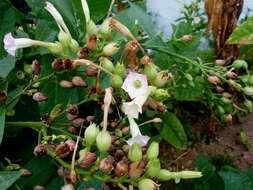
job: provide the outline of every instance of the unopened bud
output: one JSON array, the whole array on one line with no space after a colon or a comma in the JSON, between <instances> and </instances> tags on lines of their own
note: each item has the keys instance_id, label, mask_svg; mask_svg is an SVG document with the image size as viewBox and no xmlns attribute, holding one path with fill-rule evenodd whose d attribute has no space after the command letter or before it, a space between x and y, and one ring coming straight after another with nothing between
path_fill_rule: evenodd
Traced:
<instances>
[{"instance_id":1,"label":"unopened bud","mask_svg":"<svg viewBox=\"0 0 253 190\"><path fill-rule=\"evenodd\" d=\"M232 63L231 67L238 69L243 68L247 69L248 67L248 65L246 61L242 60L236 60Z\"/></svg>"},{"instance_id":2,"label":"unopened bud","mask_svg":"<svg viewBox=\"0 0 253 190\"><path fill-rule=\"evenodd\" d=\"M112 43L114 42L110 43L103 48L103 55L108 56L112 56L117 53L119 49L119 45L116 43Z\"/></svg>"},{"instance_id":3,"label":"unopened bud","mask_svg":"<svg viewBox=\"0 0 253 190\"><path fill-rule=\"evenodd\" d=\"M59 85L63 88L73 88L74 87L73 83L66 80L61 80L63 81L60 81Z\"/></svg>"},{"instance_id":4,"label":"unopened bud","mask_svg":"<svg viewBox=\"0 0 253 190\"><path fill-rule=\"evenodd\" d=\"M94 34L97 35L98 31L96 26L94 22L90 19L87 23L87 27L86 25L87 29L86 27L88 35L90 36Z\"/></svg>"},{"instance_id":5,"label":"unopened bud","mask_svg":"<svg viewBox=\"0 0 253 190\"><path fill-rule=\"evenodd\" d=\"M117 88L115 89L119 89L123 84L123 81L121 77L118 75L113 75L113 77L112 75L110 79L112 87Z\"/></svg>"},{"instance_id":6,"label":"unopened bud","mask_svg":"<svg viewBox=\"0 0 253 190\"><path fill-rule=\"evenodd\" d=\"M90 67L89 66L86 70L86 74L87 76L92 77L97 76L98 70L94 68Z\"/></svg>"},{"instance_id":7,"label":"unopened bud","mask_svg":"<svg viewBox=\"0 0 253 190\"><path fill-rule=\"evenodd\" d=\"M96 154L91 152L87 152L87 153L80 157L78 161L78 164L83 168L88 168L94 164L96 162L97 158Z\"/></svg>"},{"instance_id":8,"label":"unopened bud","mask_svg":"<svg viewBox=\"0 0 253 190\"><path fill-rule=\"evenodd\" d=\"M121 161L117 163L115 170L115 174L119 177L123 176L127 174L129 169L129 164L128 160L121 160Z\"/></svg>"},{"instance_id":9,"label":"unopened bud","mask_svg":"<svg viewBox=\"0 0 253 190\"><path fill-rule=\"evenodd\" d=\"M161 169L159 175L158 174L158 179L162 181L167 181L171 179L189 179L198 178L202 177L202 173L197 171L187 171L175 172L171 172L167 170L163 169Z\"/></svg>"},{"instance_id":10,"label":"unopened bud","mask_svg":"<svg viewBox=\"0 0 253 190\"><path fill-rule=\"evenodd\" d=\"M40 92L38 92L33 95L33 100L37 101L38 102L46 101L48 99L47 96L46 96L42 93Z\"/></svg>"},{"instance_id":11,"label":"unopened bud","mask_svg":"<svg viewBox=\"0 0 253 190\"><path fill-rule=\"evenodd\" d=\"M93 51L97 49L97 36L94 34L90 36L88 40L86 45L89 50Z\"/></svg>"},{"instance_id":12,"label":"unopened bud","mask_svg":"<svg viewBox=\"0 0 253 190\"><path fill-rule=\"evenodd\" d=\"M122 64L119 62L118 62L115 67L115 71L114 72L115 74L121 76L119 77L124 77L125 75L125 68L124 64Z\"/></svg>"},{"instance_id":13,"label":"unopened bud","mask_svg":"<svg viewBox=\"0 0 253 190\"><path fill-rule=\"evenodd\" d=\"M79 59L88 59L89 53L89 49L87 47L84 47L80 48L80 49L77 56L78 56Z\"/></svg>"},{"instance_id":14,"label":"unopened bud","mask_svg":"<svg viewBox=\"0 0 253 190\"><path fill-rule=\"evenodd\" d=\"M99 150L99 151L103 153L107 151L109 148L111 144L111 137L108 131L104 131L104 130L100 132L99 133L96 138L96 143Z\"/></svg>"},{"instance_id":15,"label":"unopened bud","mask_svg":"<svg viewBox=\"0 0 253 190\"><path fill-rule=\"evenodd\" d=\"M233 96L233 95L227 92L223 92L222 95L223 97L228 98L232 98Z\"/></svg>"},{"instance_id":16,"label":"unopened bud","mask_svg":"<svg viewBox=\"0 0 253 190\"><path fill-rule=\"evenodd\" d=\"M129 134L130 130L130 127L125 127L122 129L122 133L125 135Z\"/></svg>"},{"instance_id":17,"label":"unopened bud","mask_svg":"<svg viewBox=\"0 0 253 190\"><path fill-rule=\"evenodd\" d=\"M65 47L63 48L67 48L69 46L71 39L71 38L67 33L62 30L61 29L58 35L58 39L60 43Z\"/></svg>"},{"instance_id":18,"label":"unopened bud","mask_svg":"<svg viewBox=\"0 0 253 190\"><path fill-rule=\"evenodd\" d=\"M222 87L218 86L216 86L216 91L220 93L225 91L224 90Z\"/></svg>"},{"instance_id":19,"label":"unopened bud","mask_svg":"<svg viewBox=\"0 0 253 190\"><path fill-rule=\"evenodd\" d=\"M87 87L87 85L85 81L80 77L78 76L76 76L72 78L72 82L75 86L82 87Z\"/></svg>"},{"instance_id":20,"label":"unopened bud","mask_svg":"<svg viewBox=\"0 0 253 190\"><path fill-rule=\"evenodd\" d=\"M231 102L231 100L225 97L223 97L219 100L224 104L230 104Z\"/></svg>"},{"instance_id":21,"label":"unopened bud","mask_svg":"<svg viewBox=\"0 0 253 190\"><path fill-rule=\"evenodd\" d=\"M181 37L180 41L185 42L192 41L193 40L193 36L191 35L183 35L185 36Z\"/></svg>"},{"instance_id":22,"label":"unopened bud","mask_svg":"<svg viewBox=\"0 0 253 190\"><path fill-rule=\"evenodd\" d=\"M68 146L69 146L70 151L73 152L75 148L76 144L76 142L74 140L70 139L69 139L64 143Z\"/></svg>"},{"instance_id":23,"label":"unopened bud","mask_svg":"<svg viewBox=\"0 0 253 190\"><path fill-rule=\"evenodd\" d=\"M57 156L61 158L65 158L66 157L70 154L71 150L70 151L70 146L64 142L62 142L58 145L57 146L55 150L56 154L56 156Z\"/></svg>"},{"instance_id":24,"label":"unopened bud","mask_svg":"<svg viewBox=\"0 0 253 190\"><path fill-rule=\"evenodd\" d=\"M114 66L112 62L108 59L107 58L103 58L101 62L102 67L112 73L114 72Z\"/></svg>"},{"instance_id":25,"label":"unopened bud","mask_svg":"<svg viewBox=\"0 0 253 190\"><path fill-rule=\"evenodd\" d=\"M153 158L155 159L150 160L147 165L146 171L146 175L150 177L154 177L159 175L160 169L160 160L157 158Z\"/></svg>"},{"instance_id":26,"label":"unopened bud","mask_svg":"<svg viewBox=\"0 0 253 190\"><path fill-rule=\"evenodd\" d=\"M215 61L215 65L220 66L226 65L225 64L225 60L224 60L219 59Z\"/></svg>"},{"instance_id":27,"label":"unopened bud","mask_svg":"<svg viewBox=\"0 0 253 190\"><path fill-rule=\"evenodd\" d=\"M58 58L57 59L56 58L52 64L52 66L53 70L57 72L58 71L60 71L64 69L63 64L63 63L62 59Z\"/></svg>"},{"instance_id":28,"label":"unopened bud","mask_svg":"<svg viewBox=\"0 0 253 190\"><path fill-rule=\"evenodd\" d=\"M104 173L107 173L113 170L114 169L115 159L111 156L109 156L105 158L100 162L99 169L100 171Z\"/></svg>"},{"instance_id":29,"label":"unopened bud","mask_svg":"<svg viewBox=\"0 0 253 190\"><path fill-rule=\"evenodd\" d=\"M79 127L83 126L83 124L85 121L85 119L81 118L77 118L73 120L73 124L75 127Z\"/></svg>"},{"instance_id":30,"label":"unopened bud","mask_svg":"<svg viewBox=\"0 0 253 190\"><path fill-rule=\"evenodd\" d=\"M37 185L32 189L35 190L46 190L45 187L38 185Z\"/></svg>"},{"instance_id":31,"label":"unopened bud","mask_svg":"<svg viewBox=\"0 0 253 190\"><path fill-rule=\"evenodd\" d=\"M212 84L216 85L222 82L220 80L217 76L208 76L208 81Z\"/></svg>"},{"instance_id":32,"label":"unopened bud","mask_svg":"<svg viewBox=\"0 0 253 190\"><path fill-rule=\"evenodd\" d=\"M90 115L92 116L87 116L86 119L87 122L93 122L95 120L95 116L94 116Z\"/></svg>"},{"instance_id":33,"label":"unopened bud","mask_svg":"<svg viewBox=\"0 0 253 190\"><path fill-rule=\"evenodd\" d=\"M155 190L159 187L158 186L153 180L149 179L141 179L143 180L139 181L138 186L139 190Z\"/></svg>"},{"instance_id":34,"label":"unopened bud","mask_svg":"<svg viewBox=\"0 0 253 190\"><path fill-rule=\"evenodd\" d=\"M91 124L90 124L88 128L86 128L85 133L85 139L88 144L91 145L96 141L96 138L99 132L99 130L95 123Z\"/></svg>"},{"instance_id":35,"label":"unopened bud","mask_svg":"<svg viewBox=\"0 0 253 190\"><path fill-rule=\"evenodd\" d=\"M41 144L39 145L37 145L34 150L33 152L35 156L40 157L42 157L46 155L47 151L47 147L45 145Z\"/></svg>"},{"instance_id":36,"label":"unopened bud","mask_svg":"<svg viewBox=\"0 0 253 190\"><path fill-rule=\"evenodd\" d=\"M237 74L234 72L231 71L227 73L227 77L231 79L236 79L237 78Z\"/></svg>"},{"instance_id":37,"label":"unopened bud","mask_svg":"<svg viewBox=\"0 0 253 190\"><path fill-rule=\"evenodd\" d=\"M74 186L71 184L67 184L63 186L62 185L61 190L74 190Z\"/></svg>"},{"instance_id":38,"label":"unopened bud","mask_svg":"<svg viewBox=\"0 0 253 190\"><path fill-rule=\"evenodd\" d=\"M71 51L76 54L77 53L79 49L79 45L77 41L73 39L71 39L69 46Z\"/></svg>"},{"instance_id":39,"label":"unopened bud","mask_svg":"<svg viewBox=\"0 0 253 190\"><path fill-rule=\"evenodd\" d=\"M253 87L251 87L247 86L243 88L244 93L249 96L253 96Z\"/></svg>"},{"instance_id":40,"label":"unopened bud","mask_svg":"<svg viewBox=\"0 0 253 190\"><path fill-rule=\"evenodd\" d=\"M244 102L244 104L249 111L250 112L252 112L253 110L253 105L252 101L251 101L247 99L245 99Z\"/></svg>"},{"instance_id":41,"label":"unopened bud","mask_svg":"<svg viewBox=\"0 0 253 190\"><path fill-rule=\"evenodd\" d=\"M136 143L134 143L131 147L128 153L128 157L131 162L137 162L141 161L142 157L142 153L140 145Z\"/></svg>"},{"instance_id":42,"label":"unopened bud","mask_svg":"<svg viewBox=\"0 0 253 190\"><path fill-rule=\"evenodd\" d=\"M108 37L111 33L111 29L109 25L110 25L110 19L108 18L104 20L100 27L100 32L104 38L108 38Z\"/></svg>"},{"instance_id":43,"label":"unopened bud","mask_svg":"<svg viewBox=\"0 0 253 190\"><path fill-rule=\"evenodd\" d=\"M145 64L144 67L144 74L147 76L148 80L152 80L151 81L155 79L156 78L158 73L154 64Z\"/></svg>"},{"instance_id":44,"label":"unopened bud","mask_svg":"<svg viewBox=\"0 0 253 190\"><path fill-rule=\"evenodd\" d=\"M147 159L150 160L158 157L159 153L159 143L155 142L152 142L147 151Z\"/></svg>"},{"instance_id":45,"label":"unopened bud","mask_svg":"<svg viewBox=\"0 0 253 190\"><path fill-rule=\"evenodd\" d=\"M32 63L31 68L31 72L36 75L39 75L41 72L41 66L39 62L40 61L34 60Z\"/></svg>"},{"instance_id":46,"label":"unopened bud","mask_svg":"<svg viewBox=\"0 0 253 190\"><path fill-rule=\"evenodd\" d=\"M152 97L157 101L163 101L167 100L170 96L168 92L166 91L168 90L162 89L156 89Z\"/></svg>"}]
</instances>

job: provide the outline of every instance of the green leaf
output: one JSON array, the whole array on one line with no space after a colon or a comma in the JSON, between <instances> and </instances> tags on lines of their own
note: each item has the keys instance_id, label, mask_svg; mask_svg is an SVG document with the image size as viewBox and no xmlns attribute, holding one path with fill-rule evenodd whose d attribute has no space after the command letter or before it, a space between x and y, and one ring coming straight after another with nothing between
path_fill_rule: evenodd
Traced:
<instances>
[{"instance_id":1,"label":"green leaf","mask_svg":"<svg viewBox=\"0 0 253 190\"><path fill-rule=\"evenodd\" d=\"M5 78L15 66L15 57L14 57L10 55L6 55L8 56L0 60L0 77Z\"/></svg>"},{"instance_id":2,"label":"green leaf","mask_svg":"<svg viewBox=\"0 0 253 190\"><path fill-rule=\"evenodd\" d=\"M161 134L165 140L166 140L174 146L179 149L181 149L183 150L187 148L187 137L185 133L184 129L181 123L178 119L173 113L169 112L165 112L165 113L160 115L160 116L163 121L161 124L156 124L156 125L160 131Z\"/></svg>"},{"instance_id":3,"label":"green leaf","mask_svg":"<svg viewBox=\"0 0 253 190\"><path fill-rule=\"evenodd\" d=\"M23 174L23 172L19 172L20 171L16 172L0 172L0 189L2 190L6 190Z\"/></svg>"},{"instance_id":4,"label":"green leaf","mask_svg":"<svg viewBox=\"0 0 253 190\"><path fill-rule=\"evenodd\" d=\"M186 87L185 88L181 86L176 88L174 92L174 95L175 99L180 100L188 100L202 95L203 94L203 90L204 90L202 85L198 83L194 83L195 85L195 87L193 87L186 83Z\"/></svg>"},{"instance_id":5,"label":"green leaf","mask_svg":"<svg viewBox=\"0 0 253 190\"><path fill-rule=\"evenodd\" d=\"M219 173L219 174L222 178L224 180L225 186L225 190L239 190L237 189L244 190L252 190L253 188L253 176L250 169L248 172L242 172L235 169L231 167L227 166L223 167Z\"/></svg>"},{"instance_id":6,"label":"green leaf","mask_svg":"<svg viewBox=\"0 0 253 190\"><path fill-rule=\"evenodd\" d=\"M247 17L249 18L238 27L235 29L229 38L227 42L230 44L237 44L246 45L253 44L253 16L249 17Z\"/></svg>"}]
</instances>

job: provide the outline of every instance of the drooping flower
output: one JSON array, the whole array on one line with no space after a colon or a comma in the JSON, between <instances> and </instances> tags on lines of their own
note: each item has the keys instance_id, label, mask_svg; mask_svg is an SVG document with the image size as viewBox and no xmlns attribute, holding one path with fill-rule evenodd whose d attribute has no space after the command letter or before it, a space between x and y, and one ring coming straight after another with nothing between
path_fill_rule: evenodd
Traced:
<instances>
[{"instance_id":1,"label":"drooping flower","mask_svg":"<svg viewBox=\"0 0 253 190\"><path fill-rule=\"evenodd\" d=\"M145 136L143 136L140 131L138 126L132 117L128 115L128 119L130 124L130 129L132 137L128 141L127 139L127 143L131 146L135 143L140 145L141 147L146 145L150 138L151 137Z\"/></svg>"},{"instance_id":2,"label":"drooping flower","mask_svg":"<svg viewBox=\"0 0 253 190\"><path fill-rule=\"evenodd\" d=\"M129 95L131 99L133 99L148 92L148 84L146 75L139 74L134 72L130 72L124 82L122 86L122 90L123 88Z\"/></svg>"}]
</instances>

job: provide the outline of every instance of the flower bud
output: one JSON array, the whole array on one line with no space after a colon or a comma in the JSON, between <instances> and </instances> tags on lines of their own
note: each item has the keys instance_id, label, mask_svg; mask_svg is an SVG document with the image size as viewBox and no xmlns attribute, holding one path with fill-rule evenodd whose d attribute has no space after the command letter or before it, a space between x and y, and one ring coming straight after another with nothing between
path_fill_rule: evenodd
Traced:
<instances>
[{"instance_id":1,"label":"flower bud","mask_svg":"<svg viewBox=\"0 0 253 190\"><path fill-rule=\"evenodd\" d=\"M107 19L104 20L100 27L100 32L104 38L108 38L108 37L111 33L111 29L109 25L110 25L110 21L108 17Z\"/></svg>"},{"instance_id":2,"label":"flower bud","mask_svg":"<svg viewBox=\"0 0 253 190\"><path fill-rule=\"evenodd\" d=\"M73 39L71 39L69 46L71 51L76 54L77 53L79 49L79 45L77 41Z\"/></svg>"},{"instance_id":3,"label":"flower bud","mask_svg":"<svg viewBox=\"0 0 253 190\"><path fill-rule=\"evenodd\" d=\"M86 27L88 35L90 36L94 34L97 35L98 31L96 26L94 22L90 19L87 23L87 27L86 25L87 29Z\"/></svg>"},{"instance_id":4,"label":"flower bud","mask_svg":"<svg viewBox=\"0 0 253 190\"><path fill-rule=\"evenodd\" d=\"M215 61L215 65L220 66L226 65L225 64L225 60L224 60L219 59Z\"/></svg>"},{"instance_id":5,"label":"flower bud","mask_svg":"<svg viewBox=\"0 0 253 190\"><path fill-rule=\"evenodd\" d=\"M7 95L6 91L0 90L0 101L3 101L7 99Z\"/></svg>"},{"instance_id":6,"label":"flower bud","mask_svg":"<svg viewBox=\"0 0 253 190\"><path fill-rule=\"evenodd\" d=\"M91 124L89 126L85 131L85 139L88 144L91 145L96 141L96 138L99 132L99 129L97 128L95 123Z\"/></svg>"},{"instance_id":7,"label":"flower bud","mask_svg":"<svg viewBox=\"0 0 253 190\"><path fill-rule=\"evenodd\" d=\"M24 168L21 168L19 171L23 172L22 177L28 177L32 176L32 172L31 171Z\"/></svg>"},{"instance_id":8,"label":"flower bud","mask_svg":"<svg viewBox=\"0 0 253 190\"><path fill-rule=\"evenodd\" d=\"M39 62L40 61L34 60L32 63L31 68L31 72L36 75L39 75L41 72L41 66Z\"/></svg>"},{"instance_id":9,"label":"flower bud","mask_svg":"<svg viewBox=\"0 0 253 190\"><path fill-rule=\"evenodd\" d=\"M149 179L141 179L143 180L139 181L138 186L139 190L156 190L158 186L153 180Z\"/></svg>"},{"instance_id":10,"label":"flower bud","mask_svg":"<svg viewBox=\"0 0 253 190\"><path fill-rule=\"evenodd\" d=\"M220 80L218 77L214 76L208 76L208 81L212 84L216 85L222 82Z\"/></svg>"},{"instance_id":11,"label":"flower bud","mask_svg":"<svg viewBox=\"0 0 253 190\"><path fill-rule=\"evenodd\" d=\"M16 76L19 80L21 80L25 78L25 76L24 72L20 71L17 71Z\"/></svg>"},{"instance_id":12,"label":"flower bud","mask_svg":"<svg viewBox=\"0 0 253 190\"><path fill-rule=\"evenodd\" d=\"M131 162L137 162L141 161L142 157L142 153L141 148L139 144L134 143L131 147L128 153L128 157Z\"/></svg>"},{"instance_id":13,"label":"flower bud","mask_svg":"<svg viewBox=\"0 0 253 190\"><path fill-rule=\"evenodd\" d=\"M231 100L225 97L223 97L219 100L224 104L230 104L231 102Z\"/></svg>"},{"instance_id":14,"label":"flower bud","mask_svg":"<svg viewBox=\"0 0 253 190\"><path fill-rule=\"evenodd\" d=\"M231 79L236 79L237 78L237 74L235 72L229 71L231 72L227 72L227 77Z\"/></svg>"},{"instance_id":15,"label":"flower bud","mask_svg":"<svg viewBox=\"0 0 253 190\"><path fill-rule=\"evenodd\" d=\"M216 86L216 91L219 93L224 92L224 89L222 87L218 86Z\"/></svg>"},{"instance_id":16,"label":"flower bud","mask_svg":"<svg viewBox=\"0 0 253 190\"><path fill-rule=\"evenodd\" d=\"M61 158L65 158L66 157L70 154L71 150L69 145L67 143L63 142L62 142L58 145L57 146L55 150L56 154L56 156L57 156Z\"/></svg>"},{"instance_id":17,"label":"flower bud","mask_svg":"<svg viewBox=\"0 0 253 190\"><path fill-rule=\"evenodd\" d=\"M71 39L71 38L67 33L62 30L61 29L58 35L58 39L60 43L65 47L63 48L67 48L69 46Z\"/></svg>"},{"instance_id":18,"label":"flower bud","mask_svg":"<svg viewBox=\"0 0 253 190\"><path fill-rule=\"evenodd\" d=\"M116 64L114 73L117 75L121 76L119 77L124 77L125 75L125 68L124 64L121 64L120 62L116 62L118 63Z\"/></svg>"},{"instance_id":19,"label":"flower bud","mask_svg":"<svg viewBox=\"0 0 253 190\"><path fill-rule=\"evenodd\" d=\"M112 73L114 72L114 66L112 62L108 59L107 58L103 58L101 62L102 67Z\"/></svg>"},{"instance_id":20,"label":"flower bud","mask_svg":"<svg viewBox=\"0 0 253 190\"><path fill-rule=\"evenodd\" d=\"M129 161L127 160L121 160L121 161L117 163L115 170L115 173L117 177L119 177L123 176L127 174L129 169Z\"/></svg>"},{"instance_id":21,"label":"flower bud","mask_svg":"<svg viewBox=\"0 0 253 190\"><path fill-rule=\"evenodd\" d=\"M97 70L97 69L90 67L89 66L86 70L86 74L88 77L92 77L97 76L98 71Z\"/></svg>"},{"instance_id":22,"label":"flower bud","mask_svg":"<svg viewBox=\"0 0 253 190\"><path fill-rule=\"evenodd\" d=\"M63 63L62 59L58 58L57 59L56 58L52 64L52 66L53 70L57 72L58 71L60 71L64 69L63 64Z\"/></svg>"},{"instance_id":23,"label":"flower bud","mask_svg":"<svg viewBox=\"0 0 253 190\"><path fill-rule=\"evenodd\" d=\"M68 113L72 115L78 115L79 113L78 107L75 105L69 104L67 110Z\"/></svg>"},{"instance_id":24,"label":"flower bud","mask_svg":"<svg viewBox=\"0 0 253 190\"><path fill-rule=\"evenodd\" d=\"M76 76L72 78L72 82L75 86L82 87L87 87L87 85L85 81L80 77L78 76Z\"/></svg>"},{"instance_id":25,"label":"flower bud","mask_svg":"<svg viewBox=\"0 0 253 190\"><path fill-rule=\"evenodd\" d=\"M77 118L73 120L73 126L78 127L84 126L83 125L83 124L85 121L85 119L81 118Z\"/></svg>"},{"instance_id":26,"label":"flower bud","mask_svg":"<svg viewBox=\"0 0 253 190\"><path fill-rule=\"evenodd\" d=\"M192 41L193 40L193 36L191 35L183 35L185 36L181 37L180 41L185 42Z\"/></svg>"},{"instance_id":27,"label":"flower bud","mask_svg":"<svg viewBox=\"0 0 253 190\"><path fill-rule=\"evenodd\" d=\"M33 95L33 100L37 101L38 102L46 101L48 99L47 96L46 96L42 93L40 92L38 92Z\"/></svg>"},{"instance_id":28,"label":"flower bud","mask_svg":"<svg viewBox=\"0 0 253 190\"><path fill-rule=\"evenodd\" d=\"M114 169L115 159L111 156L109 154L109 156L105 158L101 161L99 166L99 170L104 173L107 173L113 170Z\"/></svg>"},{"instance_id":29,"label":"flower bud","mask_svg":"<svg viewBox=\"0 0 253 190\"><path fill-rule=\"evenodd\" d=\"M46 155L47 151L47 149L45 145L41 144L40 144L36 146L33 152L35 156L40 157L42 157Z\"/></svg>"},{"instance_id":30,"label":"flower bud","mask_svg":"<svg viewBox=\"0 0 253 190\"><path fill-rule=\"evenodd\" d=\"M111 137L108 131L104 131L104 130L100 132L99 133L96 138L96 143L98 148L101 153L102 153L106 152L109 148L111 144Z\"/></svg>"},{"instance_id":31,"label":"flower bud","mask_svg":"<svg viewBox=\"0 0 253 190\"><path fill-rule=\"evenodd\" d=\"M224 108L222 106L218 105L217 107L217 111L220 116L224 115L225 113Z\"/></svg>"},{"instance_id":32,"label":"flower bud","mask_svg":"<svg viewBox=\"0 0 253 190\"><path fill-rule=\"evenodd\" d=\"M155 91L152 97L157 101L163 101L167 100L170 96L167 91L168 90L162 89L159 89L155 90Z\"/></svg>"},{"instance_id":33,"label":"flower bud","mask_svg":"<svg viewBox=\"0 0 253 190\"><path fill-rule=\"evenodd\" d=\"M86 119L87 122L93 122L95 120L95 116L94 116L90 115L92 116L87 116Z\"/></svg>"},{"instance_id":34,"label":"flower bud","mask_svg":"<svg viewBox=\"0 0 253 190\"><path fill-rule=\"evenodd\" d=\"M116 88L116 89L120 88L123 84L123 82L122 78L118 75L113 75L113 77L112 75L110 79L112 87Z\"/></svg>"},{"instance_id":35,"label":"flower bud","mask_svg":"<svg viewBox=\"0 0 253 190\"><path fill-rule=\"evenodd\" d=\"M68 146L69 146L70 151L73 152L75 148L76 144L76 142L74 140L70 139L69 139L64 143Z\"/></svg>"},{"instance_id":36,"label":"flower bud","mask_svg":"<svg viewBox=\"0 0 253 190\"><path fill-rule=\"evenodd\" d=\"M96 154L91 152L88 152L84 154L84 155L79 158L78 163L82 168L88 168L94 164L96 162L97 158Z\"/></svg>"},{"instance_id":37,"label":"flower bud","mask_svg":"<svg viewBox=\"0 0 253 190\"><path fill-rule=\"evenodd\" d=\"M73 83L66 80L61 80L63 81L60 81L59 85L63 88L73 88L74 87Z\"/></svg>"},{"instance_id":38,"label":"flower bud","mask_svg":"<svg viewBox=\"0 0 253 190\"><path fill-rule=\"evenodd\" d=\"M155 86L160 87L164 86L167 82L168 84L168 78L169 80L168 73L166 71L162 71L158 73L158 74L152 82Z\"/></svg>"},{"instance_id":39,"label":"flower bud","mask_svg":"<svg viewBox=\"0 0 253 190\"><path fill-rule=\"evenodd\" d=\"M154 64L145 64L144 67L144 74L147 76L148 80L152 80L151 81L155 79L156 78L158 73Z\"/></svg>"},{"instance_id":40,"label":"flower bud","mask_svg":"<svg viewBox=\"0 0 253 190\"><path fill-rule=\"evenodd\" d=\"M97 40L98 40L96 35L94 34L90 36L88 40L86 45L89 50L93 51L97 49Z\"/></svg>"},{"instance_id":41,"label":"flower bud","mask_svg":"<svg viewBox=\"0 0 253 190\"><path fill-rule=\"evenodd\" d=\"M47 47L49 51L53 54L57 55L61 55L64 54L64 50L62 44L59 42L55 42L57 43L48 43L48 46Z\"/></svg>"},{"instance_id":42,"label":"flower bud","mask_svg":"<svg viewBox=\"0 0 253 190\"><path fill-rule=\"evenodd\" d=\"M158 179L162 181L167 181L171 179L187 179L198 178L202 177L202 173L201 172L193 171L187 171L175 172L171 172L167 170L163 169L161 169L159 175L158 174Z\"/></svg>"},{"instance_id":43,"label":"flower bud","mask_svg":"<svg viewBox=\"0 0 253 190\"><path fill-rule=\"evenodd\" d=\"M159 154L159 143L155 142L152 142L147 151L147 159L150 160L154 158L157 158Z\"/></svg>"},{"instance_id":44,"label":"flower bud","mask_svg":"<svg viewBox=\"0 0 253 190\"><path fill-rule=\"evenodd\" d=\"M233 95L227 92L223 92L222 95L223 97L228 98L232 98L233 96Z\"/></svg>"},{"instance_id":45,"label":"flower bud","mask_svg":"<svg viewBox=\"0 0 253 190\"><path fill-rule=\"evenodd\" d=\"M63 186L62 185L61 190L74 190L74 186L71 184L67 184Z\"/></svg>"},{"instance_id":46,"label":"flower bud","mask_svg":"<svg viewBox=\"0 0 253 190\"><path fill-rule=\"evenodd\" d=\"M88 59L89 51L90 50L86 47L84 47L80 48L80 49L77 56L78 56L79 59Z\"/></svg>"},{"instance_id":47,"label":"flower bud","mask_svg":"<svg viewBox=\"0 0 253 190\"><path fill-rule=\"evenodd\" d=\"M247 86L243 88L244 93L249 96L253 96L253 87L251 87Z\"/></svg>"},{"instance_id":48,"label":"flower bud","mask_svg":"<svg viewBox=\"0 0 253 190\"><path fill-rule=\"evenodd\" d=\"M130 127L125 127L123 128L122 129L122 133L125 135L129 134L130 130Z\"/></svg>"},{"instance_id":49,"label":"flower bud","mask_svg":"<svg viewBox=\"0 0 253 190\"><path fill-rule=\"evenodd\" d=\"M245 99L244 102L244 104L249 111L250 112L252 112L253 110L253 105L252 101L251 101L247 99Z\"/></svg>"},{"instance_id":50,"label":"flower bud","mask_svg":"<svg viewBox=\"0 0 253 190\"><path fill-rule=\"evenodd\" d=\"M46 190L45 187L38 185L37 185L32 189L35 190Z\"/></svg>"},{"instance_id":51,"label":"flower bud","mask_svg":"<svg viewBox=\"0 0 253 190\"><path fill-rule=\"evenodd\" d=\"M150 160L147 165L146 171L146 175L150 177L154 177L159 175L160 169L160 160L157 158L153 158L155 159Z\"/></svg>"},{"instance_id":52,"label":"flower bud","mask_svg":"<svg viewBox=\"0 0 253 190\"><path fill-rule=\"evenodd\" d=\"M140 161L142 162L135 162L130 164L129 175L130 178L138 178L142 176L145 170L146 162L144 161Z\"/></svg>"},{"instance_id":53,"label":"flower bud","mask_svg":"<svg viewBox=\"0 0 253 190\"><path fill-rule=\"evenodd\" d=\"M103 55L108 56L112 56L117 53L119 49L120 49L118 44L113 42L108 44L103 48Z\"/></svg>"},{"instance_id":54,"label":"flower bud","mask_svg":"<svg viewBox=\"0 0 253 190\"><path fill-rule=\"evenodd\" d=\"M242 60L236 60L232 63L231 67L238 69L243 68L247 69L248 67L248 65L246 61Z\"/></svg>"}]
</instances>

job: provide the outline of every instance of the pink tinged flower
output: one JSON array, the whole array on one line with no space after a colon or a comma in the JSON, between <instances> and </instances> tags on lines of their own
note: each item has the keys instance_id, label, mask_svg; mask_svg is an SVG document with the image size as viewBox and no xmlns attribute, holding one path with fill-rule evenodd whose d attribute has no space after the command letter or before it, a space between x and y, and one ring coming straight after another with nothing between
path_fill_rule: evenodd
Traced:
<instances>
[{"instance_id":1,"label":"pink tinged flower","mask_svg":"<svg viewBox=\"0 0 253 190\"><path fill-rule=\"evenodd\" d=\"M124 82L122 86L122 89L126 91L129 95L131 99L133 99L139 96L148 92L148 84L146 75L139 74L134 72L130 72Z\"/></svg>"},{"instance_id":2,"label":"pink tinged flower","mask_svg":"<svg viewBox=\"0 0 253 190\"><path fill-rule=\"evenodd\" d=\"M132 137L128 141L127 139L127 143L131 146L135 143L140 145L141 147L146 146L146 145L148 142L150 138L151 137L146 136L142 136L141 132L140 131L138 126L132 117L128 115L128 119L130 124L130 129Z\"/></svg>"},{"instance_id":3,"label":"pink tinged flower","mask_svg":"<svg viewBox=\"0 0 253 190\"><path fill-rule=\"evenodd\" d=\"M134 119L138 119L139 113L138 109L138 105L134 102L134 100L130 102L123 103L124 111L125 114L130 116L131 117L136 118Z\"/></svg>"}]
</instances>

